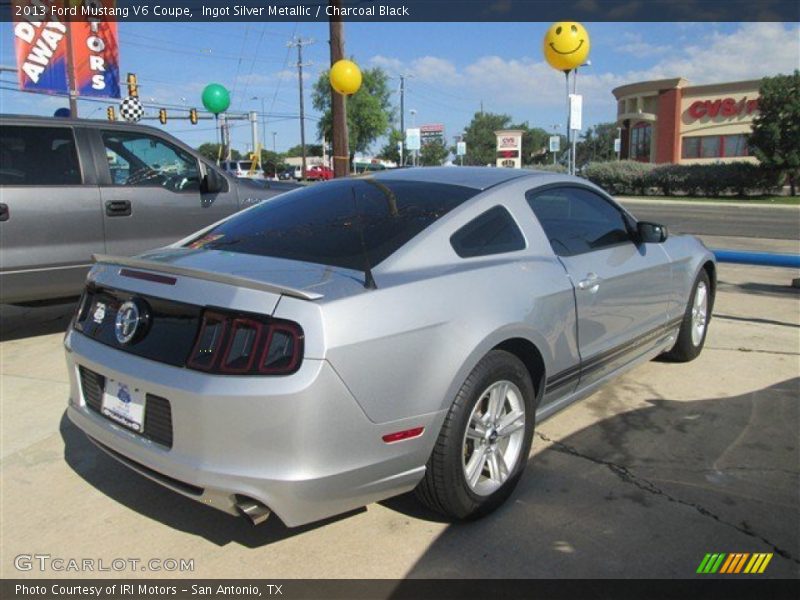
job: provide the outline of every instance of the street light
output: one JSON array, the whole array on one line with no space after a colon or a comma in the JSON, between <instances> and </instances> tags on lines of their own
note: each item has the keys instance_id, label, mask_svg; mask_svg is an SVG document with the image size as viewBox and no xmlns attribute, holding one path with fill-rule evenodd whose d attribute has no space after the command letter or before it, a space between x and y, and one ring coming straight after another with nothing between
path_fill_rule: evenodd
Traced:
<instances>
[{"instance_id":1,"label":"street light","mask_svg":"<svg viewBox=\"0 0 800 600\"><path fill-rule=\"evenodd\" d=\"M273 152L277 153L276 150L276 140L277 132L275 131L272 132L273 142Z\"/></svg>"}]
</instances>

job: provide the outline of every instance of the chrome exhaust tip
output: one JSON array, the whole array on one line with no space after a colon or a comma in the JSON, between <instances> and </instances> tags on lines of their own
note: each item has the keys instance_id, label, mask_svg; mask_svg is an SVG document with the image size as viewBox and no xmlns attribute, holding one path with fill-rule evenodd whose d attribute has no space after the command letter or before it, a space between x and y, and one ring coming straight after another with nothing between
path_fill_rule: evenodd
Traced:
<instances>
[{"instance_id":1,"label":"chrome exhaust tip","mask_svg":"<svg viewBox=\"0 0 800 600\"><path fill-rule=\"evenodd\" d=\"M263 504L253 499L243 496L236 495L236 507L240 514L245 517L255 526L263 523L267 520L271 513L270 509Z\"/></svg>"}]
</instances>

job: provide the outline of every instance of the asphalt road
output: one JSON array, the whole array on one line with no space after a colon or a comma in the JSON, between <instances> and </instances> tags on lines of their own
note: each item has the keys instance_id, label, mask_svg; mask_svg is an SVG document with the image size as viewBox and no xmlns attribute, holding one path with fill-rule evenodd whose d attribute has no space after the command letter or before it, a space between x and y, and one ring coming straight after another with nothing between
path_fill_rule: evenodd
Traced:
<instances>
[{"instance_id":1,"label":"asphalt road","mask_svg":"<svg viewBox=\"0 0 800 600\"><path fill-rule=\"evenodd\" d=\"M800 209L792 206L743 206L739 204L720 204L677 202L666 202L621 198L620 202L638 218L667 225L669 230L678 233L794 240L800 238Z\"/></svg>"}]
</instances>

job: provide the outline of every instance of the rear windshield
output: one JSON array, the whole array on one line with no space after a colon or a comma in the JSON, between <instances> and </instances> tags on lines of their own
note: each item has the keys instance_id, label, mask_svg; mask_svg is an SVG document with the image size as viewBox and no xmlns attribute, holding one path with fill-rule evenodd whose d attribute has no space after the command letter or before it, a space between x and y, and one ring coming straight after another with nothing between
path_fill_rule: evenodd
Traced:
<instances>
[{"instance_id":1,"label":"rear windshield","mask_svg":"<svg viewBox=\"0 0 800 600\"><path fill-rule=\"evenodd\" d=\"M252 162L247 161L249 162L239 162L238 165L240 170L250 170L252 166Z\"/></svg>"},{"instance_id":2,"label":"rear windshield","mask_svg":"<svg viewBox=\"0 0 800 600\"><path fill-rule=\"evenodd\" d=\"M235 216L192 241L187 246L283 258L361 270L367 265L377 265L438 219L476 194L479 190L460 186L420 182L365 179L345 179L315 185L263 202L253 209Z\"/></svg>"}]
</instances>

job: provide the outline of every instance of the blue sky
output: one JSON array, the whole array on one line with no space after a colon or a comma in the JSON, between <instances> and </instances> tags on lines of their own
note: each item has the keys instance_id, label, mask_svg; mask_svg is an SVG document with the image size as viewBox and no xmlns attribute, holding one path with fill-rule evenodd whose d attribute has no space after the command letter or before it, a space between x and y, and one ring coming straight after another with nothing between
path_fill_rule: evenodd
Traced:
<instances>
[{"instance_id":1,"label":"blue sky","mask_svg":"<svg viewBox=\"0 0 800 600\"><path fill-rule=\"evenodd\" d=\"M345 23L346 51L363 67L382 66L390 75L413 74L406 87L406 124L411 124L410 108L416 110L416 124L443 123L450 138L463 130L483 101L484 110L509 114L515 120L550 129L557 123L564 131L565 109L563 75L546 65L540 51L543 35L550 23ZM292 34L317 40L305 49L304 61L314 63L306 69L306 141L316 141L316 114L310 102L310 86L328 64L327 23L216 23L181 24L159 23L120 23L121 73L137 72L141 97L148 102L201 107L200 92L207 82L220 82L234 92L231 110L244 111L265 108L268 115L266 146L272 148L273 132L279 152L299 143L298 94L295 51L285 47ZM592 37L591 66L580 70L578 91L584 94L584 126L615 119L612 89L618 85L649 79L683 76L695 84L756 78L794 69L800 64L800 31L797 24L767 23L584 23ZM4 90L0 90L0 111L8 113L50 114L66 100ZM215 139L211 121L202 121L195 127L183 121L169 123L165 129L194 145ZM14 65L12 24L1 24L0 65ZM251 137L246 122L233 128L233 146L245 151ZM107 103L80 102L80 115L103 119ZM2 73L3 88L13 86L14 74ZM400 81L391 79L396 92Z\"/></svg>"}]
</instances>

